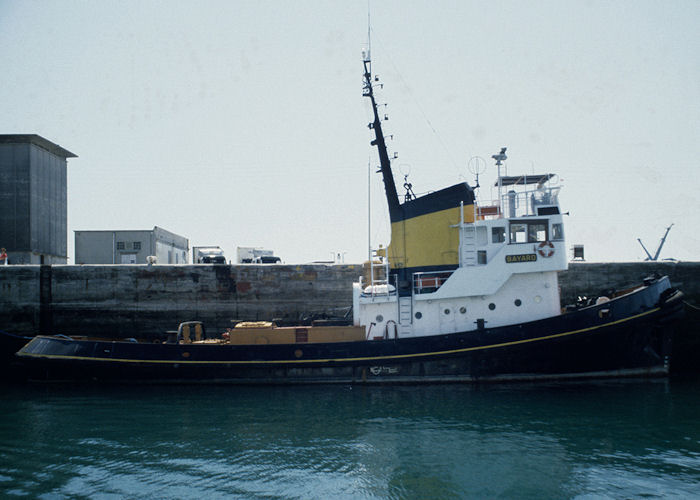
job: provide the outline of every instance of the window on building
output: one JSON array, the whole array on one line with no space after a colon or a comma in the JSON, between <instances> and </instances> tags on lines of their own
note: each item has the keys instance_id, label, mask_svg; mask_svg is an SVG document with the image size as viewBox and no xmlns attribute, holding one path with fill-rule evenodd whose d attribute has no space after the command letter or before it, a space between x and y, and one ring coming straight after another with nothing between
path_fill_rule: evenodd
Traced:
<instances>
[{"instance_id":1,"label":"window on building","mask_svg":"<svg viewBox=\"0 0 700 500\"><path fill-rule=\"evenodd\" d=\"M116 243L116 248L119 250L124 250L125 248L125 243L122 241Z\"/></svg>"},{"instance_id":2,"label":"window on building","mask_svg":"<svg viewBox=\"0 0 700 500\"><path fill-rule=\"evenodd\" d=\"M136 250L141 250L141 242L139 241L135 241L137 242L133 242L133 249Z\"/></svg>"},{"instance_id":3,"label":"window on building","mask_svg":"<svg viewBox=\"0 0 700 500\"><path fill-rule=\"evenodd\" d=\"M505 241L505 227L493 227L492 230L492 243L501 243Z\"/></svg>"}]
</instances>

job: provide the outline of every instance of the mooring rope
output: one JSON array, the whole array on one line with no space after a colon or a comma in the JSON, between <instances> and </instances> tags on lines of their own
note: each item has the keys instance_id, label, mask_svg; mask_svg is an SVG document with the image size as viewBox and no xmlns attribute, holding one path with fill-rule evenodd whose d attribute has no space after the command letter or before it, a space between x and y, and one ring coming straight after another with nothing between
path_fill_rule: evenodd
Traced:
<instances>
[{"instance_id":1,"label":"mooring rope","mask_svg":"<svg viewBox=\"0 0 700 500\"><path fill-rule=\"evenodd\" d=\"M694 306L696 305L691 304L687 301L683 300L685 301L683 301L685 305L695 310L696 310L700 311L700 307Z\"/></svg>"},{"instance_id":2,"label":"mooring rope","mask_svg":"<svg viewBox=\"0 0 700 500\"><path fill-rule=\"evenodd\" d=\"M5 331L0 329L0 334L3 334L10 337L21 338L31 338L23 335L20 335Z\"/></svg>"}]
</instances>

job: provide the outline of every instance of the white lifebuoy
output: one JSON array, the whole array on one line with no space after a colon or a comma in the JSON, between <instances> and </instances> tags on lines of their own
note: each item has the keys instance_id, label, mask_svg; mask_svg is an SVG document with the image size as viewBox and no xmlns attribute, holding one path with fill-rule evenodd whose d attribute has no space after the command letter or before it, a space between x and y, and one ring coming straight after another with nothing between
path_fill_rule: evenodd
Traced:
<instances>
[{"instance_id":1,"label":"white lifebuoy","mask_svg":"<svg viewBox=\"0 0 700 500\"><path fill-rule=\"evenodd\" d=\"M554 253L554 245L549 241L544 241L539 244L537 252L538 250L539 255L546 258L551 257Z\"/></svg>"}]
</instances>

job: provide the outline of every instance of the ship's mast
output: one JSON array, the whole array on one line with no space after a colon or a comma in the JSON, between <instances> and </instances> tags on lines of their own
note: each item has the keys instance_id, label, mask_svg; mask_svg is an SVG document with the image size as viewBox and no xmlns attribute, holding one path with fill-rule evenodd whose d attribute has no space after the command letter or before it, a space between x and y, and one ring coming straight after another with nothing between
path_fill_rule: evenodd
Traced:
<instances>
[{"instance_id":1,"label":"ship's mast","mask_svg":"<svg viewBox=\"0 0 700 500\"><path fill-rule=\"evenodd\" d=\"M372 85L371 62L369 51L364 54L364 84L363 95L370 98L374 116L374 121L367 126L375 131L375 139L370 143L374 146L377 146L380 162L380 171L382 174L389 210L390 220L393 222L401 219L401 209L387 151L385 140L382 129Z\"/></svg>"}]
</instances>

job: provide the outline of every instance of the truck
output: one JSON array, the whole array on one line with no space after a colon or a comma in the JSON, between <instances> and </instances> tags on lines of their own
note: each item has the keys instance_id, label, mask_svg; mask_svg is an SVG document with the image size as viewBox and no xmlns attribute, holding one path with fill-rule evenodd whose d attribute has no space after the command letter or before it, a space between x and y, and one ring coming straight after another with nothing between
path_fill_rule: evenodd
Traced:
<instances>
[{"instance_id":1,"label":"truck","mask_svg":"<svg viewBox=\"0 0 700 500\"><path fill-rule=\"evenodd\" d=\"M192 248L193 262L195 264L226 264L226 259L223 250L218 246L197 246Z\"/></svg>"},{"instance_id":2,"label":"truck","mask_svg":"<svg viewBox=\"0 0 700 500\"><path fill-rule=\"evenodd\" d=\"M280 258L274 255L274 251L257 247L237 247L237 263L253 263L272 264L281 262Z\"/></svg>"}]
</instances>

